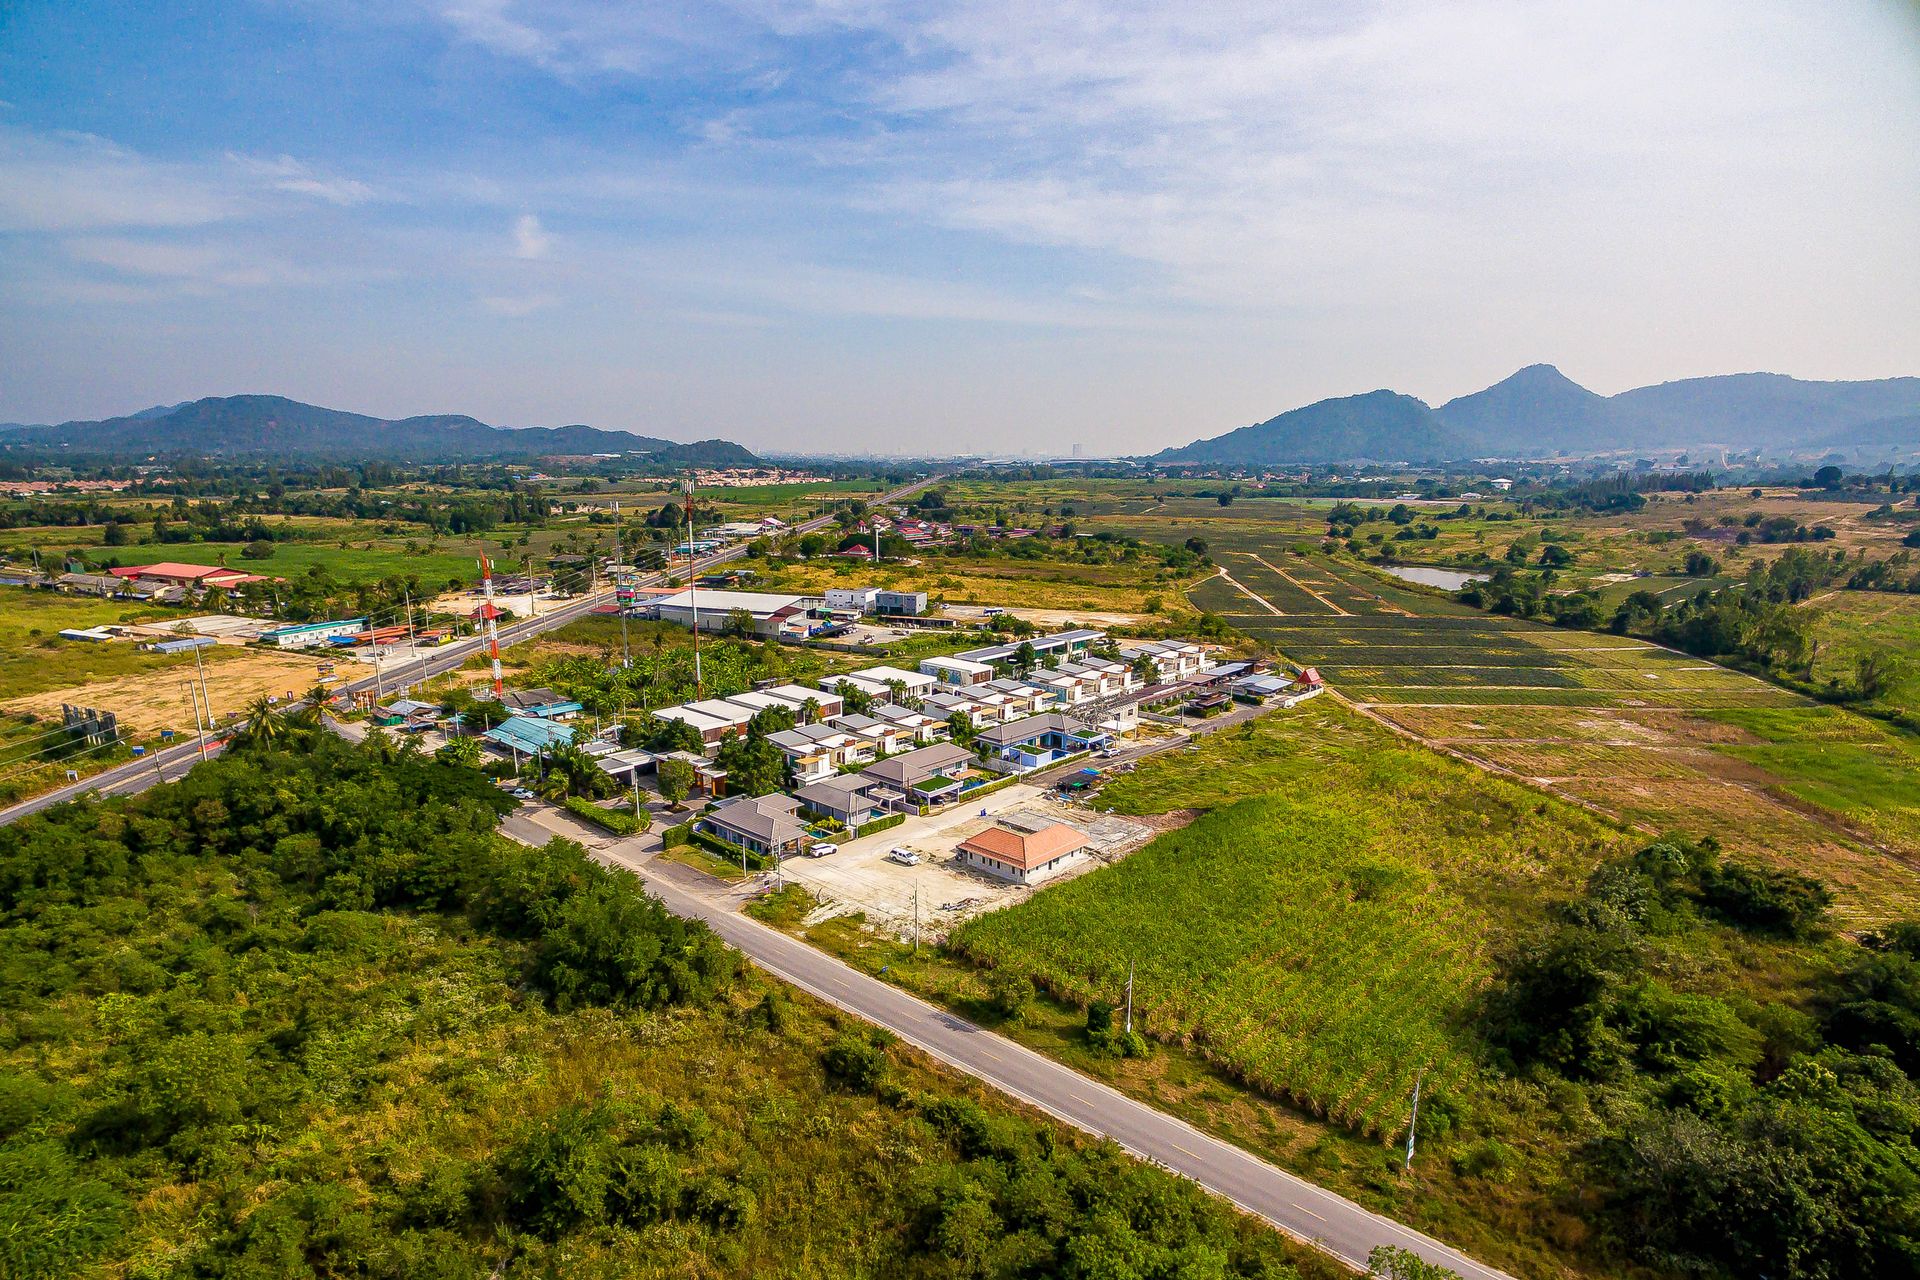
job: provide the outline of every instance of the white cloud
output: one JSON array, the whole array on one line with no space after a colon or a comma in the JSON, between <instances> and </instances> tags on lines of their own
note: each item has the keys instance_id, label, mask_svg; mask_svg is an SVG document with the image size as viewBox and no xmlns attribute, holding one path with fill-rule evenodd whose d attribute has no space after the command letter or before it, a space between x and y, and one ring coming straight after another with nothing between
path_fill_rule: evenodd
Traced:
<instances>
[{"instance_id":1,"label":"white cloud","mask_svg":"<svg viewBox=\"0 0 1920 1280\"><path fill-rule=\"evenodd\" d=\"M336 206L349 207L361 204L374 198L375 190L367 184L354 179L320 174L307 165L287 155L268 158L229 153L229 158L247 172L263 180L275 190L315 198Z\"/></svg>"},{"instance_id":2,"label":"white cloud","mask_svg":"<svg viewBox=\"0 0 1920 1280\"><path fill-rule=\"evenodd\" d=\"M74 133L42 133L0 125L0 231L69 231L121 227L194 227L233 217L242 208L239 196L191 167L156 162L97 136Z\"/></svg>"},{"instance_id":3,"label":"white cloud","mask_svg":"<svg viewBox=\"0 0 1920 1280\"><path fill-rule=\"evenodd\" d=\"M313 284L327 278L320 273L269 254L249 252L224 244L144 239L121 236L90 236L67 239L63 245L72 260L138 280L170 283L194 292Z\"/></svg>"},{"instance_id":4,"label":"white cloud","mask_svg":"<svg viewBox=\"0 0 1920 1280\"><path fill-rule=\"evenodd\" d=\"M538 217L532 214L526 214L519 217L513 225L514 257L526 260L540 260L550 257L553 246L553 238L543 228Z\"/></svg>"}]
</instances>

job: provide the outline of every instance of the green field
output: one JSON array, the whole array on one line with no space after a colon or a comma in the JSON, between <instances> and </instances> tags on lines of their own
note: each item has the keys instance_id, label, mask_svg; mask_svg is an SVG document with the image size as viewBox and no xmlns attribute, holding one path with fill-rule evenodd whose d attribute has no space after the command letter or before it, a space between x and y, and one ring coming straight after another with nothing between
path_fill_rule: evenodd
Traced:
<instances>
[{"instance_id":1,"label":"green field","mask_svg":"<svg viewBox=\"0 0 1920 1280\"><path fill-rule=\"evenodd\" d=\"M0 587L0 700L67 686L174 668L180 658L141 651L129 642L97 643L59 639L58 631L107 624L193 616L190 611L151 607L130 602L64 596L20 588ZM219 655L211 652L205 656L219 661Z\"/></svg>"},{"instance_id":2,"label":"green field","mask_svg":"<svg viewBox=\"0 0 1920 1280\"><path fill-rule=\"evenodd\" d=\"M1190 1043L1243 1081L1362 1133L1389 1134L1400 1124L1416 1073L1443 1089L1463 1084L1474 1072L1462 1020L1500 945L1537 918L1542 896L1575 885L1620 836L1580 811L1403 742L1336 704L1324 700L1212 738L1200 751L1171 753L1108 785L1100 800L1124 813L1213 810L1108 869L1042 891L1021 905L978 918L955 932L951 945L985 964L1018 966L1059 997L1081 1004L1118 996L1130 961L1136 965L1136 1001L1150 1035Z\"/></svg>"}]
</instances>

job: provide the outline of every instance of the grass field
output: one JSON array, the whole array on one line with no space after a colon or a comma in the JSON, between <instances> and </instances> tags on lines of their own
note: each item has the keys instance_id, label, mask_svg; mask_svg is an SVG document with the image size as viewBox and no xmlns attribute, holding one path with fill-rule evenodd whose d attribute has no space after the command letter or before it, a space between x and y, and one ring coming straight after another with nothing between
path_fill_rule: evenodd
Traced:
<instances>
[{"instance_id":1,"label":"grass field","mask_svg":"<svg viewBox=\"0 0 1920 1280\"><path fill-rule=\"evenodd\" d=\"M1276 545L1215 554L1238 582L1284 609L1270 594L1289 585L1278 572L1345 612L1273 614L1220 578L1200 584L1193 601L1294 663L1317 666L1335 690L1383 719L1437 745L1653 830L1677 829L1714 834L1735 851L1823 875L1836 886L1840 919L1863 927L1920 910L1920 820L1907 797L1916 750L1910 738L1843 710L1825 709L1765 681L1635 639L1552 627L1479 613L1437 594L1385 582L1365 567ZM1871 637L1914 652L1904 628L1920 629L1920 608L1908 614L1904 596L1873 600L1841 592L1819 603L1840 606L1827 624L1830 670L1850 672L1854 655Z\"/></svg>"},{"instance_id":2,"label":"grass field","mask_svg":"<svg viewBox=\"0 0 1920 1280\"><path fill-rule=\"evenodd\" d=\"M1809 605L1821 614L1817 633L1820 644L1813 671L1816 683L1836 682L1844 687L1854 682L1856 662L1865 651L1882 651L1896 655L1903 669L1894 685L1877 702L1878 707L1920 717L1920 596L1858 591L1839 591L1823 595Z\"/></svg>"},{"instance_id":3,"label":"grass field","mask_svg":"<svg viewBox=\"0 0 1920 1280\"><path fill-rule=\"evenodd\" d=\"M1078 1004L1118 996L1130 961L1137 965L1136 1004L1150 1035L1191 1043L1243 1081L1363 1133L1385 1134L1400 1124L1416 1072L1444 1090L1470 1071L1459 1025L1501 939L1536 917L1544 893L1576 883L1620 836L1587 814L1406 743L1337 704L1323 701L1212 738L1197 752L1171 753L1108 786L1101 801L1130 814L1205 807L1211 811L1109 869L1045 890L1021 905L976 919L958 930L951 945L986 964L1015 964L1057 995Z\"/></svg>"}]
</instances>

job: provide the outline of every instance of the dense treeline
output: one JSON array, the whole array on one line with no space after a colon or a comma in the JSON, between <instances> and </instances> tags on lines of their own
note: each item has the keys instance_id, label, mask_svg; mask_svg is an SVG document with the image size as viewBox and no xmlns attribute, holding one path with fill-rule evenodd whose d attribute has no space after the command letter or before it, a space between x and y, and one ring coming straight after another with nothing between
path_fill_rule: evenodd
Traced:
<instances>
[{"instance_id":1,"label":"dense treeline","mask_svg":"<svg viewBox=\"0 0 1920 1280\"><path fill-rule=\"evenodd\" d=\"M295 722L277 722L178 782L132 799L66 806L0 831L0 1276L361 1277L377 1280L586 1275L1199 1276L1297 1280L1293 1248L1186 1183L1000 1107L908 1063L877 1033L847 1031L753 975L702 926L669 916L628 874L605 871L569 841L526 850L492 831L506 801L477 773L374 738L357 748Z\"/></svg>"},{"instance_id":2,"label":"dense treeline","mask_svg":"<svg viewBox=\"0 0 1920 1280\"><path fill-rule=\"evenodd\" d=\"M1724 860L1712 844L1668 839L1600 867L1545 935L1511 958L1489 997L1484 1025L1497 1062L1508 1071L1579 1090L1600 1129L1586 1149L1586 1169L1604 1204L1603 1228L1619 1248L1664 1272L1717 1277L1769 1276L1784 1280L1920 1275L1920 1092L1920 927L1901 926L1856 945L1831 938L1819 943L1837 955L1836 974L1771 1003L1705 990L1698 977L1716 966L1708 957L1774 948L1792 952L1821 937L1829 892L1809 877Z\"/></svg>"}]
</instances>

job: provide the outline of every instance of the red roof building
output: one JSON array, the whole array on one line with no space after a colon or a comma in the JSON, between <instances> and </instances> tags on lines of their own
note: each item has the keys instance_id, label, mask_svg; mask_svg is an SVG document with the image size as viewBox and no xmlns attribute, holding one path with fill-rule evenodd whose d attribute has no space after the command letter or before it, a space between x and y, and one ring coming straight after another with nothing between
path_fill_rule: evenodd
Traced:
<instances>
[{"instance_id":1,"label":"red roof building","mask_svg":"<svg viewBox=\"0 0 1920 1280\"><path fill-rule=\"evenodd\" d=\"M248 582L268 580L263 576L225 567L199 565L177 562L159 562L150 565L113 568L108 572L123 579L155 581L190 588L228 588Z\"/></svg>"},{"instance_id":2,"label":"red roof building","mask_svg":"<svg viewBox=\"0 0 1920 1280\"><path fill-rule=\"evenodd\" d=\"M1090 842L1085 834L1066 824L1055 823L1027 830L1004 824L990 827L963 841L957 848L960 862L1000 878L1028 885L1056 872L1080 855Z\"/></svg>"}]
</instances>

